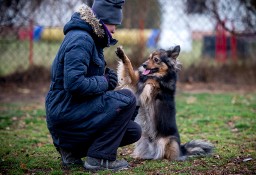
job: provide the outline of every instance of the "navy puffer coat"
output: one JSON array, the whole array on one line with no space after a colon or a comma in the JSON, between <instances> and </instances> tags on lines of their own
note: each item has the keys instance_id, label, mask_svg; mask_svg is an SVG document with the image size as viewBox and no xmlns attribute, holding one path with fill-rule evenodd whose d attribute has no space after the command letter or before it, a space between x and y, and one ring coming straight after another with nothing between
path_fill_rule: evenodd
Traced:
<instances>
[{"instance_id":1,"label":"navy puffer coat","mask_svg":"<svg viewBox=\"0 0 256 175\"><path fill-rule=\"evenodd\" d=\"M132 101L131 97L124 94L118 91L107 91L108 87L108 82L104 76L105 62L103 54L103 48L116 41L112 39L104 28L100 26L101 22L95 18L90 8L87 7L81 11L74 14L69 22L65 25L64 30L65 37L56 56L52 66L50 89L46 98L46 103L47 125L53 139L55 146L59 146L65 148L73 148L80 147L93 141L95 134L104 127L111 123L112 118L117 116L117 110L124 108L129 105Z\"/></svg>"}]
</instances>

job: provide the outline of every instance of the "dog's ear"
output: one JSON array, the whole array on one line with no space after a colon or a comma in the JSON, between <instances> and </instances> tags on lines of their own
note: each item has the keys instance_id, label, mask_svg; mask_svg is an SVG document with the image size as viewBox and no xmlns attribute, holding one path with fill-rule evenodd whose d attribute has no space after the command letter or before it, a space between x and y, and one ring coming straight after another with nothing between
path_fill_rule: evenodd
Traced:
<instances>
[{"instance_id":1,"label":"dog's ear","mask_svg":"<svg viewBox=\"0 0 256 175\"><path fill-rule=\"evenodd\" d=\"M174 59L176 59L178 56L180 52L180 46L179 45L175 46L175 47L168 50L167 49L167 53L168 57L170 57Z\"/></svg>"}]
</instances>

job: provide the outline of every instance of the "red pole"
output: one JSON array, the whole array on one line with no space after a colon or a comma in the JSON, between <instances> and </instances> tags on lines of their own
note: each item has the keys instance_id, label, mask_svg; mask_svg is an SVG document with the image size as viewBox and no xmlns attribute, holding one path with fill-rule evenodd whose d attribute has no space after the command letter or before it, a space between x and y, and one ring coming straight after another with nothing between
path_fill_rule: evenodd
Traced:
<instances>
[{"instance_id":1,"label":"red pole","mask_svg":"<svg viewBox=\"0 0 256 175\"><path fill-rule=\"evenodd\" d=\"M29 33L29 66L32 66L33 64L33 20L30 20Z\"/></svg>"},{"instance_id":2,"label":"red pole","mask_svg":"<svg viewBox=\"0 0 256 175\"><path fill-rule=\"evenodd\" d=\"M237 60L237 43L236 36L233 34L231 34L231 53L232 59L235 63ZM235 30L234 31L235 28L233 22L232 21L232 26L234 32Z\"/></svg>"},{"instance_id":3,"label":"red pole","mask_svg":"<svg viewBox=\"0 0 256 175\"><path fill-rule=\"evenodd\" d=\"M225 30L220 23L218 23L216 29L216 40L215 49L216 47L215 54L215 59L220 62L225 62L226 60L227 54L226 50L227 52L226 41L226 35Z\"/></svg>"}]
</instances>

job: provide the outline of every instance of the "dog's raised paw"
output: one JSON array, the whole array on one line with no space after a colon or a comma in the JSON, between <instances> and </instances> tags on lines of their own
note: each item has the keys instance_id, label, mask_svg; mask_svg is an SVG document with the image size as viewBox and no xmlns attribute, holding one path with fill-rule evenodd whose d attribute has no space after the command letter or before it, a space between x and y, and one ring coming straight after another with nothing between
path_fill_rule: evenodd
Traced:
<instances>
[{"instance_id":1,"label":"dog's raised paw","mask_svg":"<svg viewBox=\"0 0 256 175\"><path fill-rule=\"evenodd\" d=\"M123 61L124 61L125 55L125 54L121 46L117 47L117 50L115 52L118 57Z\"/></svg>"}]
</instances>

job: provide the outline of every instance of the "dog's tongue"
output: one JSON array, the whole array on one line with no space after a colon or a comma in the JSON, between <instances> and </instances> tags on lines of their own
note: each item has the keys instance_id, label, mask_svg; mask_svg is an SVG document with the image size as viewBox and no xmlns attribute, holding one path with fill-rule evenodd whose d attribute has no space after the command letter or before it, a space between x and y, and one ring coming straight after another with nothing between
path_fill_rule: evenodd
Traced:
<instances>
[{"instance_id":1,"label":"dog's tongue","mask_svg":"<svg viewBox=\"0 0 256 175\"><path fill-rule=\"evenodd\" d=\"M144 75L148 75L150 72L150 70L145 70L141 73Z\"/></svg>"}]
</instances>

